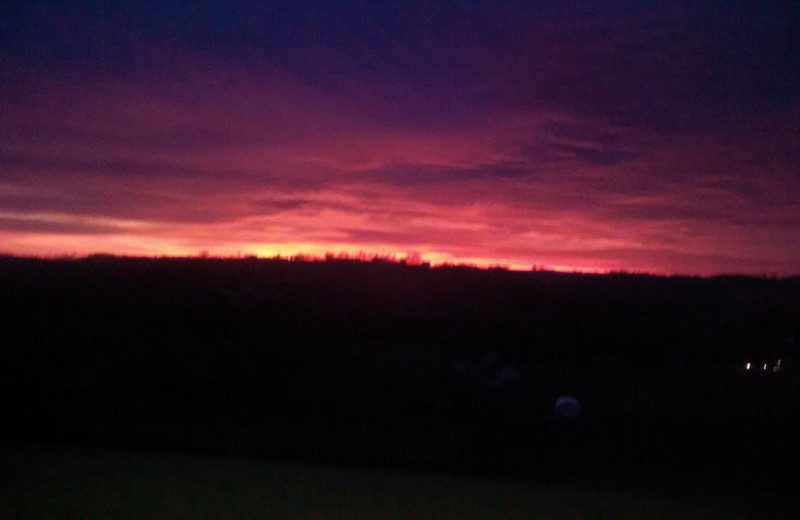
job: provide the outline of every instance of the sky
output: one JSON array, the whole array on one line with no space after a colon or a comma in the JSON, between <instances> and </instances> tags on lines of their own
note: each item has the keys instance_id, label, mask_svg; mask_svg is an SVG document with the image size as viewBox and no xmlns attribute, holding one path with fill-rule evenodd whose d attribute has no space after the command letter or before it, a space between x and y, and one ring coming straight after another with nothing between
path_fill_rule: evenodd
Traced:
<instances>
[{"instance_id":1,"label":"sky","mask_svg":"<svg viewBox=\"0 0 800 520\"><path fill-rule=\"evenodd\" d=\"M377 254L485 266L704 275L727 274L800 275L800 8L795 1L456 1L422 2L210 1L4 1L0 6L0 252L18 255L216 255Z\"/></svg>"}]
</instances>

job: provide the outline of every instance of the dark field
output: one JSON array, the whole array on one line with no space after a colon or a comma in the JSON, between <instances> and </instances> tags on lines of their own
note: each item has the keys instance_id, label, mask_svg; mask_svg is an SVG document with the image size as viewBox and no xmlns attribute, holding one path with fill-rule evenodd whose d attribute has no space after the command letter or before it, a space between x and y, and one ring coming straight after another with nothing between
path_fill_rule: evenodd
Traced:
<instances>
[{"instance_id":1,"label":"dark field","mask_svg":"<svg viewBox=\"0 0 800 520\"><path fill-rule=\"evenodd\" d=\"M451 518L455 519L518 518L617 520L735 518L793 518L792 510L764 497L688 492L668 496L643 487L610 491L600 488L544 484L524 479L429 474L381 469L277 464L257 460L45 445L41 443L4 443L0 503L4 518L113 518L117 519L166 518Z\"/></svg>"},{"instance_id":2,"label":"dark field","mask_svg":"<svg viewBox=\"0 0 800 520\"><path fill-rule=\"evenodd\" d=\"M108 462L117 456L150 461L143 486L177 486L178 493L201 494L220 485L217 475L198 485L167 469L178 453L217 457L180 459L233 471L330 471L349 482L341 491L352 508L366 495L415 504L423 488L444 486L442 508L485 507L503 508L534 497L525 510L574 515L584 510L552 509L563 493L601 493L585 515L630 514L626 508L661 500L652 514L700 511L710 499L720 517L766 510L792 517L800 431L798 332L800 321L800 279L670 278L628 274L590 275L416 266L388 262L182 259L129 259L37 260L0 258L0 391L4 418L0 427L4 452L4 503L19 509L22 488L57 494L48 479L66 479L64 469L107 457L98 470L131 494L133 463ZM583 413L575 420L556 418L552 405L564 393L580 399ZM389 474L418 490L384 495L368 486ZM234 485L219 492L212 508L238 500ZM245 495L273 478L242 476ZM59 464L47 466L47 453L68 445ZM473 490L490 482L506 490L490 496ZM308 486L325 486L319 476ZM12 477L29 470L27 480Z\"/></svg>"}]
</instances>

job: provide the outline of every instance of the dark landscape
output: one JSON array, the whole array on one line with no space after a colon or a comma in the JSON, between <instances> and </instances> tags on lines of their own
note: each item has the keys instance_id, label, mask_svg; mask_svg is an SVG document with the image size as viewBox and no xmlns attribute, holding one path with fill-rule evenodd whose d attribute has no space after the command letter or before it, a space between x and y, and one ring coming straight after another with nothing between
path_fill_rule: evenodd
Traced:
<instances>
[{"instance_id":1,"label":"dark landscape","mask_svg":"<svg viewBox=\"0 0 800 520\"><path fill-rule=\"evenodd\" d=\"M800 415L797 335L800 322L800 278L668 277L621 273L603 275L405 264L391 261L180 258L125 258L100 255L82 259L45 260L5 256L0 259L0 389L4 417L0 433L5 442L44 442L50 444L246 458L272 463L306 464L533 481L546 485L593 486L608 490L642 487L659 493L729 493L789 504L797 471ZM566 419L555 412L556 398L573 395L581 404L580 416Z\"/></svg>"}]
</instances>

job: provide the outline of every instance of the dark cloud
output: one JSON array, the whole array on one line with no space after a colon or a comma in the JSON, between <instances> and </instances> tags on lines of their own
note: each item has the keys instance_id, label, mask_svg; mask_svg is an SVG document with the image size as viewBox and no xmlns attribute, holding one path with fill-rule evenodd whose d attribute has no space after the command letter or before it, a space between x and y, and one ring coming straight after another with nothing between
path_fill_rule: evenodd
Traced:
<instances>
[{"instance_id":1,"label":"dark cloud","mask_svg":"<svg viewBox=\"0 0 800 520\"><path fill-rule=\"evenodd\" d=\"M182 196L174 194L162 194L108 186L97 188L83 187L79 189L69 190L59 189L65 192L59 195L16 194L12 195L0 194L0 209L23 214L53 213L75 216L87 215L98 217L160 222L213 224L229 221L241 215L233 208L195 196Z\"/></svg>"},{"instance_id":2,"label":"dark cloud","mask_svg":"<svg viewBox=\"0 0 800 520\"><path fill-rule=\"evenodd\" d=\"M79 175L92 174L109 176L162 178L169 177L196 179L203 177L241 177L243 172L237 170L211 169L182 164L149 162L135 159L108 159L96 157L90 157L80 159L33 156L29 155L0 152L0 160L4 165L0 172L10 172L11 176L16 177L42 172L69 175Z\"/></svg>"},{"instance_id":3,"label":"dark cloud","mask_svg":"<svg viewBox=\"0 0 800 520\"><path fill-rule=\"evenodd\" d=\"M742 118L761 117L764 112L784 109L798 102L798 54L793 35L799 20L797 10L785 6L745 4L721 8L706 1L691 6L687 4L631 5L628 11L609 9L592 17L577 16L568 23L552 24L545 18L516 20L517 31L507 31L494 42L489 42L490 50L481 52L486 73L497 77L504 85L511 103L533 109L543 107L560 110L579 118L601 119L622 125L645 127L671 133L681 131L717 127Z\"/></svg>"},{"instance_id":4,"label":"dark cloud","mask_svg":"<svg viewBox=\"0 0 800 520\"><path fill-rule=\"evenodd\" d=\"M125 233L126 231L118 226L108 225L89 224L76 222L61 222L50 220L30 220L15 218L6 218L0 217L0 231L6 231L30 233L67 234L77 234L90 235L114 233Z\"/></svg>"},{"instance_id":5,"label":"dark cloud","mask_svg":"<svg viewBox=\"0 0 800 520\"><path fill-rule=\"evenodd\" d=\"M366 172L370 178L378 182L399 185L419 185L447 183L474 180L499 180L522 177L532 173L523 164L515 163L496 163L498 164L481 165L470 168L446 167L426 165L400 165L390 166Z\"/></svg>"},{"instance_id":6,"label":"dark cloud","mask_svg":"<svg viewBox=\"0 0 800 520\"><path fill-rule=\"evenodd\" d=\"M269 198L256 200L251 203L255 214L260 215L272 215L284 213L292 213L306 215L315 215L324 210L331 210L347 212L358 212L360 208L354 205L337 202L319 200L308 198L292 198L280 199Z\"/></svg>"},{"instance_id":7,"label":"dark cloud","mask_svg":"<svg viewBox=\"0 0 800 520\"><path fill-rule=\"evenodd\" d=\"M587 163L596 166L604 166L617 164L637 156L634 154L618 150L598 148L591 146L579 146L563 144L554 144L555 151L565 152L579 161Z\"/></svg>"},{"instance_id":8,"label":"dark cloud","mask_svg":"<svg viewBox=\"0 0 800 520\"><path fill-rule=\"evenodd\" d=\"M154 128L147 131L138 131L123 127L112 131L93 130L89 128L55 124L47 122L38 124L27 123L16 125L6 125L0 130L8 142L20 144L38 144L85 145L95 146L101 149L114 148L142 152L183 152L202 151L211 148L224 149L238 146L255 145L261 142L257 136L249 135L200 126L191 128L175 129Z\"/></svg>"}]
</instances>

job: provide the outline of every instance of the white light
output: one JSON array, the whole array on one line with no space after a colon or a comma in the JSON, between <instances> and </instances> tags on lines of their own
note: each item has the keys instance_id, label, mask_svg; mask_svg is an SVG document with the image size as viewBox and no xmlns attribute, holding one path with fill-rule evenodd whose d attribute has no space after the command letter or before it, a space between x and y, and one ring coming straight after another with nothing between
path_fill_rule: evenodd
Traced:
<instances>
[{"instance_id":1,"label":"white light","mask_svg":"<svg viewBox=\"0 0 800 520\"><path fill-rule=\"evenodd\" d=\"M749 362L747 363L746 364L746 370L750 370L751 366L751 363Z\"/></svg>"},{"instance_id":2,"label":"white light","mask_svg":"<svg viewBox=\"0 0 800 520\"><path fill-rule=\"evenodd\" d=\"M778 359L777 362L777 367L780 367L781 365L781 359Z\"/></svg>"},{"instance_id":3,"label":"white light","mask_svg":"<svg viewBox=\"0 0 800 520\"><path fill-rule=\"evenodd\" d=\"M763 366L763 370L767 370L767 365L766 362Z\"/></svg>"}]
</instances>

